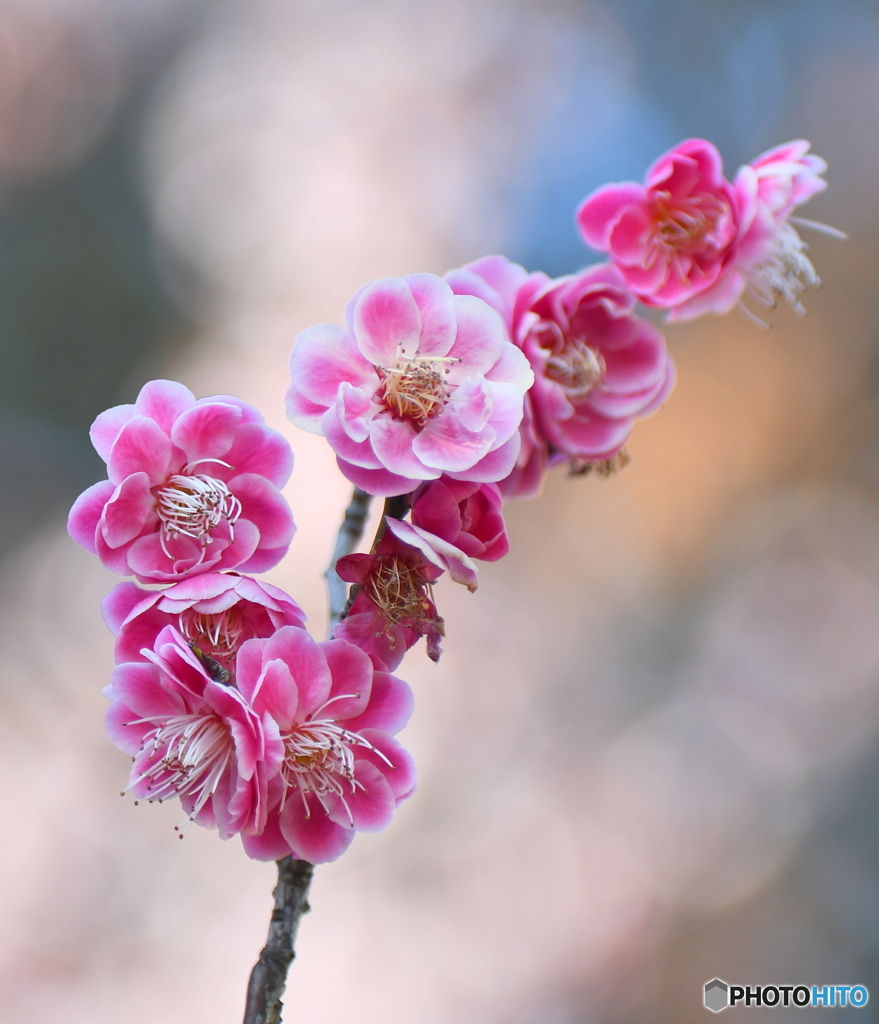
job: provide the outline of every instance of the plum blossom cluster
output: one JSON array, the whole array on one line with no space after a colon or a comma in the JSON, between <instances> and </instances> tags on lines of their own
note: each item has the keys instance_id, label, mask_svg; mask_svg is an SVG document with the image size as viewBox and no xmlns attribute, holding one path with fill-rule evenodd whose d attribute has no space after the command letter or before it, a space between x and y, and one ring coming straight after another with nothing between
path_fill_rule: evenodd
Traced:
<instances>
[{"instance_id":1,"label":"plum blossom cluster","mask_svg":"<svg viewBox=\"0 0 879 1024\"><path fill-rule=\"evenodd\" d=\"M796 226L833 230L793 216L798 207L823 189L825 164L800 140L770 150L726 179L718 150L706 140L689 139L658 158L641 182L607 184L582 200L575 217L584 241L608 260L555 279L498 255L479 259L442 276L420 273L369 282L349 300L343 326L322 323L300 332L292 351L286 407L292 423L326 437L356 495L385 498L380 525L368 552L348 546L333 568L350 589L345 607L336 609L328 641L313 640L297 602L278 588L248 575L277 566L294 538L293 518L280 491L292 471L291 447L250 405L230 396L196 399L183 385L168 381L149 382L134 402L101 413L90 430L93 444L107 465L107 477L77 498L68 521L72 537L125 580L104 601L104 616L116 639L116 668L109 687L108 734L133 760L128 790L140 800L179 799L189 820L241 839L249 856L262 859L334 860L357 832L382 829L414 787L413 759L395 738L412 713L412 691L392 673L422 636L430 659L438 660L445 631L433 588L443 575L475 592L480 561L495 562L510 550L503 515L504 500L538 495L551 466L565 465L573 475L609 475L628 463L627 445L637 422L657 411L671 395L676 371L661 330L637 312L637 304L666 310L669 321L727 312L748 297L768 306L783 298L801 313L800 295L819 281Z\"/></svg>"},{"instance_id":2,"label":"plum blossom cluster","mask_svg":"<svg viewBox=\"0 0 879 1024\"><path fill-rule=\"evenodd\" d=\"M109 479L86 490L75 503L69 517L70 535L112 570L154 585L150 590L132 581L120 582L103 601L104 617L116 639L114 674L105 694L111 701L106 724L112 741L133 759L128 789L139 801L180 800L189 822L217 829L222 838L240 835L248 855L264 860L291 856L317 863L337 858L357 832L383 829L414 786L413 760L394 737L411 715L412 695L407 684L346 639L317 642L305 631L305 616L298 604L279 588L244 573L273 567L285 555L294 533L293 517L280 491L292 471L291 447L250 405L228 395L198 400L181 384L154 380L143 387L134 405L116 407L99 415L90 432L95 447L107 463Z\"/></svg>"},{"instance_id":3,"label":"plum blossom cluster","mask_svg":"<svg viewBox=\"0 0 879 1024\"><path fill-rule=\"evenodd\" d=\"M795 225L816 228L841 237L838 231L792 216L797 207L825 188L823 160L809 153L809 143L797 140L766 152L727 180L718 150L708 140L688 139L664 154L648 170L645 181L604 185L583 200L575 216L584 242L609 260L554 280L497 255L477 260L440 278L425 274L374 281L357 292L348 304L344 328L324 323L301 332L291 356L287 409L292 423L327 437L343 473L357 486L375 495L403 495L436 480L497 485L505 498L538 495L550 466L565 464L572 473L612 473L628 462L626 446L636 422L661 408L674 386L675 368L660 330L635 312L636 303L665 309L669 320L683 320L740 307L752 318L743 297L771 307L782 298L802 313L801 292L820 283ZM360 587L366 563L347 570ZM396 541L413 540L397 530Z\"/></svg>"}]
</instances>

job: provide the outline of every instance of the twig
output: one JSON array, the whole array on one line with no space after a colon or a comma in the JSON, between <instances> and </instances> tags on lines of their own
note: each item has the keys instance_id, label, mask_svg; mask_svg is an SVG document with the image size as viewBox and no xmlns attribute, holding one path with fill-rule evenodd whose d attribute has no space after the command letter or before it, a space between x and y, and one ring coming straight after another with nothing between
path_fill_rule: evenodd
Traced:
<instances>
[{"instance_id":1,"label":"twig","mask_svg":"<svg viewBox=\"0 0 879 1024\"><path fill-rule=\"evenodd\" d=\"M301 917L310 910L307 899L314 868L310 863L289 856L277 861L278 882L273 892L274 904L266 943L250 975L243 1024L280 1024L283 994L290 965L295 957L295 941ZM341 619L346 604L347 588L334 569L338 559L354 550L362 537L372 496L356 487L341 525L330 565L326 573L330 608L328 636L332 636L332 629Z\"/></svg>"},{"instance_id":2,"label":"twig","mask_svg":"<svg viewBox=\"0 0 879 1024\"><path fill-rule=\"evenodd\" d=\"M281 1024L282 999L289 967L295 956L294 943L302 915L310 910L307 899L314 868L310 863L288 856L278 861L278 882L273 892L274 904L266 943L250 976L243 1024Z\"/></svg>"},{"instance_id":3,"label":"twig","mask_svg":"<svg viewBox=\"0 0 879 1024\"><path fill-rule=\"evenodd\" d=\"M327 582L329 602L328 637L331 637L333 628L340 622L344 614L347 598L347 585L338 575L335 570L335 565L340 558L353 552L362 537L371 501L372 496L359 488L355 488L338 534L330 565L325 574Z\"/></svg>"}]
</instances>

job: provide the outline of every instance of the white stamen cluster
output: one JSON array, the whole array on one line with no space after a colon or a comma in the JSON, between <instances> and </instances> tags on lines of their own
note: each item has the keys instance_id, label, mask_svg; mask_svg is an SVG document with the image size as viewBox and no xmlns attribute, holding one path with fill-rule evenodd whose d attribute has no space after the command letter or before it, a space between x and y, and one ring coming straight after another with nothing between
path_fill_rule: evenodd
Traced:
<instances>
[{"instance_id":1,"label":"white stamen cluster","mask_svg":"<svg viewBox=\"0 0 879 1024\"><path fill-rule=\"evenodd\" d=\"M195 802L188 819L193 820L215 792L233 754L233 744L228 727L222 719L215 715L197 715L189 714L165 718L145 718L127 724L141 724L157 720L162 723L144 737L142 750L148 750L149 766L131 781L129 789L146 781L147 799L160 801L172 797L193 797Z\"/></svg>"},{"instance_id":2,"label":"white stamen cluster","mask_svg":"<svg viewBox=\"0 0 879 1024\"><path fill-rule=\"evenodd\" d=\"M313 794L326 812L330 810L325 799L329 796L336 796L345 808L351 828L355 822L345 796L366 788L355 776L355 755L352 748L359 746L373 751L391 767L391 762L365 738L340 726L335 720L319 719L298 724L285 738L285 755L281 768L281 774L288 790L300 792L306 818L310 817L310 807L306 795ZM285 790L282 805L287 801Z\"/></svg>"},{"instance_id":3,"label":"white stamen cluster","mask_svg":"<svg viewBox=\"0 0 879 1024\"><path fill-rule=\"evenodd\" d=\"M178 620L180 631L187 641L196 644L202 651L215 657L228 658L234 657L240 647L245 630L240 613L233 607L217 613L202 613L189 608L180 613Z\"/></svg>"},{"instance_id":4,"label":"white stamen cluster","mask_svg":"<svg viewBox=\"0 0 879 1024\"><path fill-rule=\"evenodd\" d=\"M769 254L762 262L744 271L749 284L749 291L760 303L773 308L781 298L787 301L798 314L805 315L805 310L799 300L800 295L808 289L819 286L821 282L806 253L809 247L787 221L778 224L773 247Z\"/></svg>"},{"instance_id":5,"label":"white stamen cluster","mask_svg":"<svg viewBox=\"0 0 879 1024\"><path fill-rule=\"evenodd\" d=\"M188 475L178 474L170 477L166 485L155 492L158 500L157 513L164 527L160 532L162 547L168 557L172 557L166 548L166 539L183 535L202 541L202 547L211 542L210 531L226 520L230 527L230 535L234 540L233 527L242 512L241 503L229 490L225 482L203 474Z\"/></svg>"}]
</instances>

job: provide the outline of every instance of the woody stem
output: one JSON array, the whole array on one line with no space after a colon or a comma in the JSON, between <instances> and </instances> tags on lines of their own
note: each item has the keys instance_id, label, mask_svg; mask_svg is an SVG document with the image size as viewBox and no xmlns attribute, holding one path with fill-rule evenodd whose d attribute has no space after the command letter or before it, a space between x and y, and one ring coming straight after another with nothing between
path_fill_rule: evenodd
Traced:
<instances>
[{"instance_id":1,"label":"woody stem","mask_svg":"<svg viewBox=\"0 0 879 1024\"><path fill-rule=\"evenodd\" d=\"M307 899L314 868L311 863L288 856L277 862L278 882L273 892L274 902L266 943L250 975L243 1024L281 1024L282 1001L290 965L295 957L295 941L301 917L310 909ZM334 570L338 559L354 551L362 537L372 496L356 487L339 531L331 562L326 574L330 605L328 637L343 615L346 601L346 586ZM383 530L384 516L379 530Z\"/></svg>"}]
</instances>

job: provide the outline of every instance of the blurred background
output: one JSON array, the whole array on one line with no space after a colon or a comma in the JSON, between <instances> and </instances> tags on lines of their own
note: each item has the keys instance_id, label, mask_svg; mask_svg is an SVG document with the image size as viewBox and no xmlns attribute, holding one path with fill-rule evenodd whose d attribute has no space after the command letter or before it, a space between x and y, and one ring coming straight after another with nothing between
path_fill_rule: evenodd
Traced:
<instances>
[{"instance_id":1,"label":"blurred background","mask_svg":"<svg viewBox=\"0 0 879 1024\"><path fill-rule=\"evenodd\" d=\"M240 1021L247 976L265 936L275 870L197 828L175 841L179 810L119 800L129 766L102 733L112 646L98 603L117 580L65 536L65 514L76 493L104 475L86 430L102 408L133 399L144 380L168 375L202 395L232 392L257 405L292 442L298 463L288 493L300 530L287 561L268 577L294 595L323 633L322 573L349 490L322 439L295 432L283 418L287 355L297 332L313 322L339 321L351 292L375 276L445 270L493 251L556 275L593 261L572 225L577 201L604 181L640 178L654 157L691 134L713 139L732 171L770 146L803 136L830 162L829 187L804 213L848 232L849 243L809 236L824 289L807 295L808 319L780 308L764 332L737 314L667 329L680 380L667 407L635 430L630 467L612 480L551 478L541 500L509 506L510 557L483 569L476 597L443 580L436 593L449 638L438 668L415 648L400 671L417 690L416 716L403 737L420 764L421 786L385 834L359 837L342 861L319 868L287 995L290 1019L325 1024L687 1024L706 1020L701 986L716 975L733 984L866 984L874 993L865 1010L826 1010L828 1019L879 1020L879 451L879 13L874 0L480 0L0 0L0 758L5 836L0 853L0 1021L36 1023ZM761 1009L750 1020L792 1020L801 1010Z\"/></svg>"}]
</instances>

